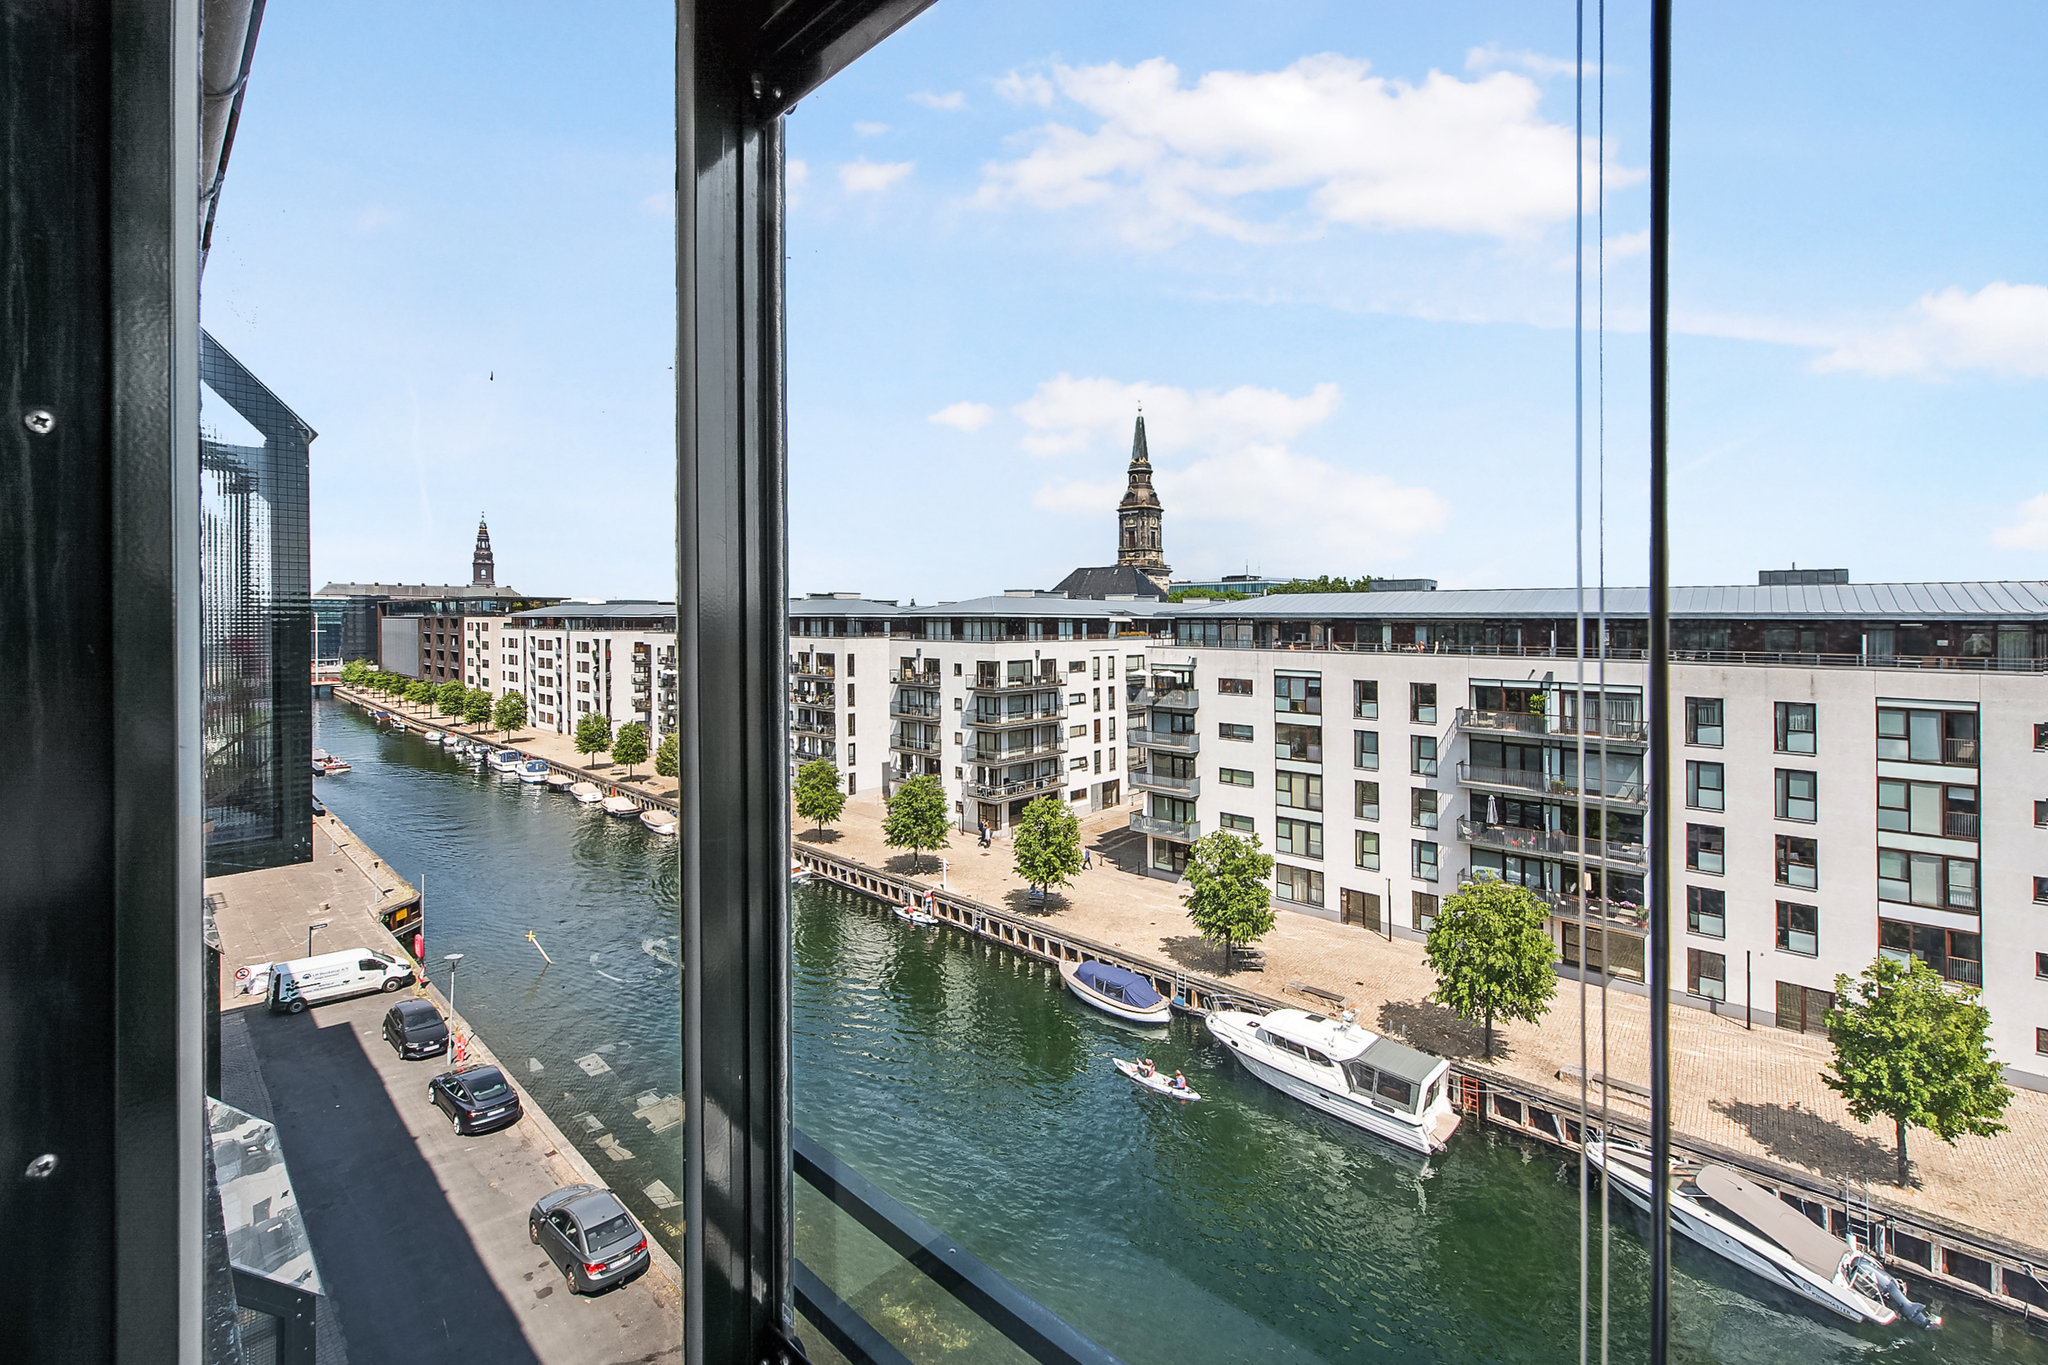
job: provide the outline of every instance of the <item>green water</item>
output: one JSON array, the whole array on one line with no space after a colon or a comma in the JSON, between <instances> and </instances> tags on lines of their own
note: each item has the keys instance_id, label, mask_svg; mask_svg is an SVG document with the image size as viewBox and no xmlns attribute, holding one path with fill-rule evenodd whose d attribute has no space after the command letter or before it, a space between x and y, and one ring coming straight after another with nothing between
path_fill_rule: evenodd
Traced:
<instances>
[{"instance_id":1,"label":"green water","mask_svg":"<svg viewBox=\"0 0 2048 1365\"><path fill-rule=\"evenodd\" d=\"M1245 1075L1186 1018L1164 1029L1132 1030L1067 998L1052 970L946 930L905 928L873 902L833 888L797 890L793 981L797 1124L1094 1339L1129 1361L1575 1361L1578 1357L1578 1168L1557 1152L1466 1123L1446 1153L1425 1163L1281 1098ZM401 873L427 882L429 958L462 951L459 1006L591 1161L674 1249L679 1213L660 1198L681 1188L680 1128L661 1129L660 1099L678 1092L675 844L543 789L472 769L414 736L381 735L351 707L321 702L315 743L352 761L354 772L318 781L321 797ZM1680 1243L1673 1292L1677 1360L1731 1362L2048 1360L2048 1343L2016 1320L1945 1302L1946 1332L1853 1328L1817 1314ZM1648 1262L1633 1218L1617 1208L1612 1240L1612 1360L1642 1358ZM1140 1051L1186 1073L1204 1101L1189 1106L1139 1092L1109 1066ZM918 1329L920 1302L904 1309L913 1358L982 1358L943 1324ZM824 1265L837 1235L820 1218L799 1216L799 1253ZM531 929L557 961L546 967L523 935ZM599 1128L632 1156L615 1160L597 1140Z\"/></svg>"}]
</instances>

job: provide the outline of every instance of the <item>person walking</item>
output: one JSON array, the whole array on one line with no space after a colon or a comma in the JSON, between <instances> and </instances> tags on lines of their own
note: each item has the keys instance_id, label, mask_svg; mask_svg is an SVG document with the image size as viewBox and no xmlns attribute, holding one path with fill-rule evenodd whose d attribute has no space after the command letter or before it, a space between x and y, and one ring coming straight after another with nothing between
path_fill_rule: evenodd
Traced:
<instances>
[{"instance_id":1,"label":"person walking","mask_svg":"<svg viewBox=\"0 0 2048 1365\"><path fill-rule=\"evenodd\" d=\"M1089 870L1092 866L1092 847L1088 847L1084 846L1082 864L1082 870Z\"/></svg>"}]
</instances>

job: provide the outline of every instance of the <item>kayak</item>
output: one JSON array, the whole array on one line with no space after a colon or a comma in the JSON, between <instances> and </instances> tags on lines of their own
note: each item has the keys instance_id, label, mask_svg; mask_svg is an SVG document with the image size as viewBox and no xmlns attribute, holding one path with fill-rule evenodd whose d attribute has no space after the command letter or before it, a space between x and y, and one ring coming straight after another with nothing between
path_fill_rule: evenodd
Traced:
<instances>
[{"instance_id":1,"label":"kayak","mask_svg":"<svg viewBox=\"0 0 2048 1365\"><path fill-rule=\"evenodd\" d=\"M1157 1072L1149 1076L1142 1074L1135 1063L1118 1058L1112 1061L1117 1070L1141 1086L1182 1101L1199 1101L1202 1097L1191 1089L1177 1089L1171 1085L1171 1077Z\"/></svg>"}]
</instances>

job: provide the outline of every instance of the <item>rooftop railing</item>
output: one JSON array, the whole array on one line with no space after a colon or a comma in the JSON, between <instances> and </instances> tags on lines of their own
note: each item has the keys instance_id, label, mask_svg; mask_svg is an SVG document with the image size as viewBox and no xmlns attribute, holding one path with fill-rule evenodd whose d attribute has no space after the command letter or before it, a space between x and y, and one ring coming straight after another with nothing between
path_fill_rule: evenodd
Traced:
<instances>
[{"instance_id":1,"label":"rooftop railing","mask_svg":"<svg viewBox=\"0 0 2048 1365\"><path fill-rule=\"evenodd\" d=\"M1926 670L2048 672L2048 658L2008 658L1963 656L1673 649L1669 655L1673 662L1785 667L1917 669ZM1373 641L1349 643L1324 641L1212 642L1174 638L1177 648L1327 652L1572 660L1581 657L1569 647L1457 645L1448 643L1396 644ZM1645 649L1609 647L1605 653L1607 661L1640 662L1649 658ZM1602 657L1597 649L1589 649L1583 656L1587 663Z\"/></svg>"}]
</instances>

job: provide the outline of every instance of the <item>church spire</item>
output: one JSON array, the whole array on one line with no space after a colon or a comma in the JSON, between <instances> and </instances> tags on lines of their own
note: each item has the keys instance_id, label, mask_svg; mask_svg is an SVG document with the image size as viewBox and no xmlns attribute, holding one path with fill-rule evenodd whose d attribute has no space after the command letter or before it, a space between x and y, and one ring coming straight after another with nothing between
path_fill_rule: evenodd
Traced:
<instances>
[{"instance_id":1,"label":"church spire","mask_svg":"<svg viewBox=\"0 0 2048 1365\"><path fill-rule=\"evenodd\" d=\"M472 586L494 586L494 557L486 521L480 512L479 527L473 555L473 569Z\"/></svg>"},{"instance_id":2,"label":"church spire","mask_svg":"<svg viewBox=\"0 0 2048 1365\"><path fill-rule=\"evenodd\" d=\"M1118 565L1135 567L1151 576L1163 580L1171 573L1163 558L1162 508L1153 485L1144 421L1141 409L1136 418L1126 492L1119 505L1119 542Z\"/></svg>"}]
</instances>

